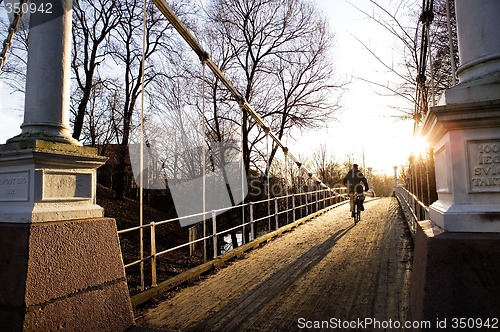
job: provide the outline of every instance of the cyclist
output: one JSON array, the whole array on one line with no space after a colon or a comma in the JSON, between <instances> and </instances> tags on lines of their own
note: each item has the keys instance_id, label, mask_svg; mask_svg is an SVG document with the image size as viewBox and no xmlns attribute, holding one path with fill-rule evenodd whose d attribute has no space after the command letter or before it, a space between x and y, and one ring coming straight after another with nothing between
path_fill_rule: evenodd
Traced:
<instances>
[{"instance_id":1,"label":"cyclist","mask_svg":"<svg viewBox=\"0 0 500 332\"><path fill-rule=\"evenodd\" d=\"M365 191L369 190L368 182L364 175L359 171L357 164L353 164L352 168L348 172L343 179L343 184L347 186L348 192L350 199L350 209L352 217L354 217L354 193L363 194L363 187L361 183L364 185ZM359 210L364 211L364 207L362 203ZM360 195L363 203L364 200L364 195Z\"/></svg>"}]
</instances>

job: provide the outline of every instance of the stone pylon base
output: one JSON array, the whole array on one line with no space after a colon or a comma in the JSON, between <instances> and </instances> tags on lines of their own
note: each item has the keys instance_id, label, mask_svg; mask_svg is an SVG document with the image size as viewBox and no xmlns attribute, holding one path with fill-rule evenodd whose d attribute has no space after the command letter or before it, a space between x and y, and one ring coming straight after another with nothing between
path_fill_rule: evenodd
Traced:
<instances>
[{"instance_id":1,"label":"stone pylon base","mask_svg":"<svg viewBox=\"0 0 500 332\"><path fill-rule=\"evenodd\" d=\"M499 318L500 308L500 233L464 233L442 232L438 227L433 227L429 221L423 221L418 224L415 240L415 248L410 295L410 314L413 321L419 321L426 320L432 322L434 329L438 320L442 322L445 318L448 327L452 326L452 318L481 318L486 319Z\"/></svg>"},{"instance_id":2,"label":"stone pylon base","mask_svg":"<svg viewBox=\"0 0 500 332\"><path fill-rule=\"evenodd\" d=\"M57 330L72 331L123 331L134 324L115 221L108 218L91 219L25 224L0 224L0 325L3 331L53 331Z\"/></svg>"}]
</instances>

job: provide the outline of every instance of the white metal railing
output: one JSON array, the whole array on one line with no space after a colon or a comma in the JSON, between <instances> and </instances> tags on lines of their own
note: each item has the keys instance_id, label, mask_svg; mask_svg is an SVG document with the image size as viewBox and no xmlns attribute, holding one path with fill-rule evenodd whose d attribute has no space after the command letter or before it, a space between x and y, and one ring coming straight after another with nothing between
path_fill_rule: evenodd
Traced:
<instances>
[{"instance_id":1,"label":"white metal railing","mask_svg":"<svg viewBox=\"0 0 500 332\"><path fill-rule=\"evenodd\" d=\"M248 233L246 227L250 228L250 238L255 238L256 234L254 227L255 223L267 219L267 231L271 230L273 223L275 228L279 227L280 221L285 213L288 221L291 214L295 215L296 211L305 211L306 215L310 211L317 210L328 201L332 200L331 196L342 197L342 195L329 188L303 163L295 156L291 152L282 139L265 120L250 104L215 63L191 32L183 23L168 4L166 0L153 0L154 4L198 56L201 62L202 78L201 96L202 102L201 113L201 145L202 149L201 166L203 176L202 193L202 213L196 215L203 223L203 236L195 241L190 242L157 252L157 228L180 219L172 219L143 225L142 211L144 162L143 164L144 152L144 80L145 70L142 71L142 78L141 135L139 170L139 191L141 209L138 227L118 231L121 235L135 231L139 231L140 245L140 259L125 264L126 269L139 263L141 274L141 290L144 290L144 260L151 260L152 280L152 286L156 285L156 259L160 256L189 246L195 243L203 241L204 261L207 261L207 241L213 241L213 256L216 257L219 249L217 242L219 235L231 232L241 227L243 242ZM206 120L205 113L205 67L209 68L213 74L231 95L239 107L241 118L241 139L244 135L243 130L246 117L248 114L248 121L253 120L260 128L258 135L265 134L266 142L266 172L267 184L269 184L269 171L270 167L269 148L270 139L272 148L278 147L283 153L286 165L290 159L298 167L299 173L308 175L309 180L316 184L316 188L322 190L270 198L268 189L267 200L239 205L219 210L205 211L206 195L205 177L208 157L205 150L207 143L205 124ZM241 223L230 229L222 229L222 223L218 223L218 214L232 210L233 209L241 209ZM143 234L145 230L149 230L151 234L150 246L151 252L150 256L144 257L145 248L144 248ZM145 41L147 14L143 14L143 57L142 64L144 68L145 60L144 55L146 43ZM256 212L254 208L257 204L267 204L267 215L263 217L259 214L263 209ZM244 165L245 158L243 141L241 141L242 181L244 177ZM212 234L207 235L207 224L212 222ZM294 206L296 197L298 197L298 207ZM288 203L291 198L293 208L290 208ZM252 212L247 214L246 209ZM286 199L286 204L281 203ZM329 191L329 195L324 193Z\"/></svg>"},{"instance_id":2,"label":"white metal railing","mask_svg":"<svg viewBox=\"0 0 500 332\"><path fill-rule=\"evenodd\" d=\"M429 219L429 208L422 203L417 197L402 186L398 186L395 190L395 195L398 200L403 211L410 230L413 235L416 231L417 222L420 221Z\"/></svg>"},{"instance_id":3,"label":"white metal railing","mask_svg":"<svg viewBox=\"0 0 500 332\"><path fill-rule=\"evenodd\" d=\"M288 224L298 219L347 199L346 188L329 189L324 189L276 197L211 211L205 212L205 220L212 223L212 234L160 251L157 250L157 229L169 223L177 222L183 219L198 217L203 220L203 213L200 213L156 222L117 231L122 236L125 234L149 228L150 232L150 255L140 255L144 258L125 263L125 270L139 264L143 275L144 263L149 260L151 264L151 287L157 286L157 258L168 253L185 248L197 243L212 240L212 257L215 258L220 255L221 247L218 243L218 237L241 228L242 236L242 245L245 237L244 233L248 226L250 241L257 238L255 227L256 223L268 220L268 226L264 234L280 227L280 215L286 214L286 221L284 216L282 222ZM244 213L241 224L225 229L221 229L217 217L220 213L227 212L234 209L248 209L248 213ZM262 216L256 216L255 209L260 204L269 206L273 206L273 210L262 208L261 211L269 211L273 213L266 213Z\"/></svg>"}]
</instances>

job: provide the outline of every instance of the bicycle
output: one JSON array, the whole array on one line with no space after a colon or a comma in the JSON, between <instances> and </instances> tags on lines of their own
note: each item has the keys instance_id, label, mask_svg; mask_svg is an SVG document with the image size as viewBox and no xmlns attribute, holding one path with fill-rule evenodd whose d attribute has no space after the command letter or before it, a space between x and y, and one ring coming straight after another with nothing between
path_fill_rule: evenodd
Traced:
<instances>
[{"instance_id":1,"label":"bicycle","mask_svg":"<svg viewBox=\"0 0 500 332\"><path fill-rule=\"evenodd\" d=\"M354 193L353 198L353 203L354 201L353 208L353 217L354 223L356 226L356 223L360 221L361 209L362 205L364 201L363 194L358 193Z\"/></svg>"}]
</instances>

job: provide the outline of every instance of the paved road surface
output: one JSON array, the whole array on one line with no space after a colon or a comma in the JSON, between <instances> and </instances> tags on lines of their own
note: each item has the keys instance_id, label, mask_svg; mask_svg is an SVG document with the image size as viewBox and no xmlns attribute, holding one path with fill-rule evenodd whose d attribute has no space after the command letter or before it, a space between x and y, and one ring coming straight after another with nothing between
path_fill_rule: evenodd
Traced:
<instances>
[{"instance_id":1,"label":"paved road surface","mask_svg":"<svg viewBox=\"0 0 500 332\"><path fill-rule=\"evenodd\" d=\"M254 251L194 285L179 291L173 297L142 313L136 322L140 327L159 328L169 331L297 331L320 330L306 328L327 321L323 331L339 325L376 318L379 324L387 324L388 320L403 322L407 319L409 284L412 254L410 237L395 198L383 198L365 203L366 210L362 215L362 221L354 227L347 205L343 205ZM368 330L376 330L373 325L360 325Z\"/></svg>"}]
</instances>

